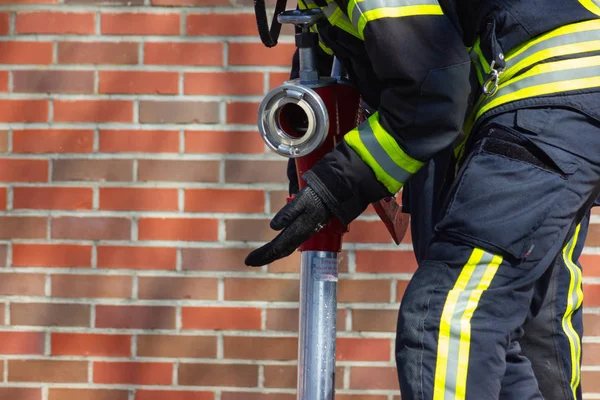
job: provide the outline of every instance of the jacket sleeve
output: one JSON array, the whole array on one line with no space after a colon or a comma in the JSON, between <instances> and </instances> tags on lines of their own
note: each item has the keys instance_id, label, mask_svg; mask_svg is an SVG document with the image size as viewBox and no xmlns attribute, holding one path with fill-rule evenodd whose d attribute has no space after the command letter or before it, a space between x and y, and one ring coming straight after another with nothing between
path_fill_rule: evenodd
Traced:
<instances>
[{"instance_id":1,"label":"jacket sleeve","mask_svg":"<svg viewBox=\"0 0 600 400\"><path fill-rule=\"evenodd\" d=\"M345 135L345 140L302 177L320 196L339 219L347 224L363 212L368 204L397 193L408 179L438 152L450 146L460 133L467 109L470 86L469 81L470 59L459 35L447 17L442 14L439 4L433 0L349 0L348 13L362 38L373 68L383 87L377 111L355 129Z\"/></svg>"}]
</instances>

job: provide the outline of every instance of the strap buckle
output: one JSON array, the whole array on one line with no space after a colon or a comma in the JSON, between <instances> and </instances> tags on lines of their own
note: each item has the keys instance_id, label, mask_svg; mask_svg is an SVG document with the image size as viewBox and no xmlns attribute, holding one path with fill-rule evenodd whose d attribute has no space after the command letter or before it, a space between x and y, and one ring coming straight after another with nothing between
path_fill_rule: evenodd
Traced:
<instances>
[{"instance_id":1,"label":"strap buckle","mask_svg":"<svg viewBox=\"0 0 600 400\"><path fill-rule=\"evenodd\" d=\"M497 91L499 87L499 80L500 76L504 70L503 66L499 68L494 68L496 64L496 60L493 60L490 65L490 73L487 78L482 87L483 93L487 96L493 96ZM504 60L504 56L501 52L498 57L500 60Z\"/></svg>"}]
</instances>

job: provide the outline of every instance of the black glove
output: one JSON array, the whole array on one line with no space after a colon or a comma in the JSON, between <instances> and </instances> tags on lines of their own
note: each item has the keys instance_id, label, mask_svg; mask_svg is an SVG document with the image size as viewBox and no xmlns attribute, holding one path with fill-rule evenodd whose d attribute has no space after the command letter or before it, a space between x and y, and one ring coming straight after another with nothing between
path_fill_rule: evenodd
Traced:
<instances>
[{"instance_id":1,"label":"black glove","mask_svg":"<svg viewBox=\"0 0 600 400\"><path fill-rule=\"evenodd\" d=\"M270 224L271 229L278 231L284 229L272 241L253 251L246 257L245 264L249 266L260 266L269 264L281 258L287 257L317 232L328 222L332 215L323 202L311 188L307 186L300 191L291 202L286 205L275 215Z\"/></svg>"}]
</instances>

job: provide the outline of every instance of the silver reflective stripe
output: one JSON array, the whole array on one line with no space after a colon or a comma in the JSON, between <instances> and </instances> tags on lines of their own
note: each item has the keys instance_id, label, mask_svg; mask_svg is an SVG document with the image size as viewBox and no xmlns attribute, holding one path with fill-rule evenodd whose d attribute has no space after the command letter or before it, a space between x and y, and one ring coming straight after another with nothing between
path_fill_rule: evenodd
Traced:
<instances>
[{"instance_id":1,"label":"silver reflective stripe","mask_svg":"<svg viewBox=\"0 0 600 400\"><path fill-rule=\"evenodd\" d=\"M546 84L557 83L559 82L585 78L600 77L600 66L590 66L592 67L579 68L543 73L536 74L529 77L518 80L513 83L509 83L497 91L495 95L482 104L482 108L492 101L499 101L500 98L523 89Z\"/></svg>"},{"instance_id":2,"label":"silver reflective stripe","mask_svg":"<svg viewBox=\"0 0 600 400\"><path fill-rule=\"evenodd\" d=\"M366 148L371 156L376 160L379 165L386 173L397 181L403 183L407 181L412 174L402 168L393 161L378 141L368 121L366 121L360 125L358 129L360 138L363 144Z\"/></svg>"},{"instance_id":3,"label":"silver reflective stripe","mask_svg":"<svg viewBox=\"0 0 600 400\"><path fill-rule=\"evenodd\" d=\"M493 255L484 251L482 258L476 266L464 290L460 292L459 296L452 315L450 327L448 362L446 373L446 382L445 391L446 399L453 399L456 393L458 365L459 361L459 353L461 334L461 320L466 309L472 293L477 287L485 274L487 267L493 259Z\"/></svg>"},{"instance_id":4,"label":"silver reflective stripe","mask_svg":"<svg viewBox=\"0 0 600 400\"><path fill-rule=\"evenodd\" d=\"M518 55L512 58L508 58L506 62L506 69L507 71L521 61L530 56L541 51L560 46L579 43L596 40L600 40L600 29L572 33L558 36L540 42L532 46Z\"/></svg>"},{"instance_id":5,"label":"silver reflective stripe","mask_svg":"<svg viewBox=\"0 0 600 400\"><path fill-rule=\"evenodd\" d=\"M362 1L355 1L356 4L352 12L352 22L356 27L362 14L376 9L385 8L391 8L408 6L427 5L439 5L438 0L366 0Z\"/></svg>"}]
</instances>

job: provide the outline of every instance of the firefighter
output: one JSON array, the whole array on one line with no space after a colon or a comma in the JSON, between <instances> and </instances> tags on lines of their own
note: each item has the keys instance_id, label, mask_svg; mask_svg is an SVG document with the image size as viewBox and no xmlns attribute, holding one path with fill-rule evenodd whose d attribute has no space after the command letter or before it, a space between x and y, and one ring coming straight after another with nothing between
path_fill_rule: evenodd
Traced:
<instances>
[{"instance_id":1,"label":"firefighter","mask_svg":"<svg viewBox=\"0 0 600 400\"><path fill-rule=\"evenodd\" d=\"M402 396L408 399L543 399L531 365L519 347L525 327L550 308L560 307L562 316L554 325L562 337L555 359L558 376L563 376L562 398L581 398L579 364L581 357L580 327L571 320L581 307L581 269L574 261L581 250L588 212L600 192L600 61L600 7L590 0L500 0L484 2L446 0L441 5L429 0L314 0L309 6L322 7L330 23L317 26L325 44L340 58L368 104L376 110L367 120L345 136L345 140L302 177L309 185L275 216L270 226L282 231L274 240L247 256L247 265L264 265L290 254L333 216L347 224L361 214L369 203L394 194L434 156L457 142L458 169L443 199L440 215L418 268L403 296L398 323L396 358ZM469 66L456 46L457 36L470 51L478 84L469 85ZM444 14L448 16L459 35L450 33ZM458 134L464 122L464 138Z\"/></svg>"}]
</instances>

